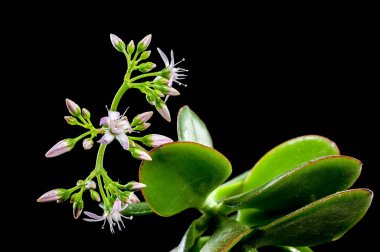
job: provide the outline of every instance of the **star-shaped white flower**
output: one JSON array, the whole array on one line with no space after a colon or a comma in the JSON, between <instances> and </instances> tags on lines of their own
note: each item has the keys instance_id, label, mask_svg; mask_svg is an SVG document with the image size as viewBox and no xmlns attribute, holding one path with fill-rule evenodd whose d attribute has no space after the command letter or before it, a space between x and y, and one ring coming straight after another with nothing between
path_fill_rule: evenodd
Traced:
<instances>
[{"instance_id":1,"label":"star-shaped white flower","mask_svg":"<svg viewBox=\"0 0 380 252\"><path fill-rule=\"evenodd\" d=\"M120 113L116 111L108 111L108 117L103 117L100 121L100 125L104 125L108 126L103 136L98 142L104 144L108 144L112 142L115 138L119 141L124 150L128 150L129 148L129 140L126 134L126 132L131 133L132 129L128 120L126 116L120 116Z\"/></svg>"},{"instance_id":2,"label":"star-shaped white flower","mask_svg":"<svg viewBox=\"0 0 380 252\"><path fill-rule=\"evenodd\" d=\"M157 49L161 57L164 62L165 66L170 72L170 76L168 86L172 86L174 82L180 85L186 86L187 85L182 83L178 80L186 79L185 78L187 75L183 73L186 72L189 70L177 67L176 66L180 63L182 62L186 59L183 59L180 61L176 63L174 61L174 53L172 49L171 52L171 58L170 63L168 58L158 47ZM167 101L168 97L168 95L166 98Z\"/></svg>"},{"instance_id":3,"label":"star-shaped white flower","mask_svg":"<svg viewBox=\"0 0 380 252\"><path fill-rule=\"evenodd\" d=\"M118 197L114 202L112 210L109 212L104 212L103 216L100 216L90 212L85 211L84 214L91 218L84 218L85 221L91 222L95 222L104 221L102 228L104 228L105 222L108 221L111 233L115 233L113 226L117 225L120 232L122 229L122 227L125 228L125 226L122 220L122 218L128 219L132 219L132 217L126 217L119 213L124 210L128 205L127 203L122 206L122 202Z\"/></svg>"}]
</instances>

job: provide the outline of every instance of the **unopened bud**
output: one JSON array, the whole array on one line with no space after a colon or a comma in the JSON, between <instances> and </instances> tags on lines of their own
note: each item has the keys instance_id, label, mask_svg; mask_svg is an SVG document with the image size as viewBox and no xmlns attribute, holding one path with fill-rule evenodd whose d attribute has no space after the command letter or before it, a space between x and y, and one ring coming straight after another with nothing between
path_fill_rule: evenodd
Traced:
<instances>
[{"instance_id":1,"label":"unopened bud","mask_svg":"<svg viewBox=\"0 0 380 252\"><path fill-rule=\"evenodd\" d=\"M78 219L82 212L84 207L84 203L82 199L79 200L73 203L73 215L74 219Z\"/></svg>"},{"instance_id":2,"label":"unopened bud","mask_svg":"<svg viewBox=\"0 0 380 252\"><path fill-rule=\"evenodd\" d=\"M37 200L37 202L42 203L48 202L57 201L57 203L67 200L70 195L70 191L69 193L66 189L55 189L45 193L40 197Z\"/></svg>"},{"instance_id":3,"label":"unopened bud","mask_svg":"<svg viewBox=\"0 0 380 252\"><path fill-rule=\"evenodd\" d=\"M165 144L173 142L173 140L165 136L157 134L152 134L148 135L147 134L144 138L143 136L143 143L148 146L153 147L157 147L162 145Z\"/></svg>"},{"instance_id":4,"label":"unopened bud","mask_svg":"<svg viewBox=\"0 0 380 252\"><path fill-rule=\"evenodd\" d=\"M145 51L141 54L140 59L140 60L144 60L149 58L151 53L150 49L149 51Z\"/></svg>"},{"instance_id":5,"label":"unopened bud","mask_svg":"<svg viewBox=\"0 0 380 252\"><path fill-rule=\"evenodd\" d=\"M69 99L65 99L66 105L68 110L72 115L77 117L81 115L81 110L80 108L76 103Z\"/></svg>"},{"instance_id":6,"label":"unopened bud","mask_svg":"<svg viewBox=\"0 0 380 252\"><path fill-rule=\"evenodd\" d=\"M91 116L91 113L86 108L82 108L82 114L83 118L86 118L84 119L89 120Z\"/></svg>"},{"instance_id":7,"label":"unopened bud","mask_svg":"<svg viewBox=\"0 0 380 252\"><path fill-rule=\"evenodd\" d=\"M153 87L157 90L161 91L163 94L172 96L176 96L180 95L179 91L172 87L165 85L154 85Z\"/></svg>"},{"instance_id":8,"label":"unopened bud","mask_svg":"<svg viewBox=\"0 0 380 252\"><path fill-rule=\"evenodd\" d=\"M150 161L152 160L148 153L141 149L137 148L130 148L129 150L134 158L141 160L145 160Z\"/></svg>"},{"instance_id":9,"label":"unopened bud","mask_svg":"<svg viewBox=\"0 0 380 252\"><path fill-rule=\"evenodd\" d=\"M74 139L64 139L66 140L62 140L52 147L45 155L48 158L55 157L65 153L68 152L73 149L76 143L76 140Z\"/></svg>"},{"instance_id":10,"label":"unopened bud","mask_svg":"<svg viewBox=\"0 0 380 252\"><path fill-rule=\"evenodd\" d=\"M82 144L84 149L87 150L91 149L92 148L94 143L92 139L88 138L84 139Z\"/></svg>"},{"instance_id":11,"label":"unopened bud","mask_svg":"<svg viewBox=\"0 0 380 252\"><path fill-rule=\"evenodd\" d=\"M100 202L101 200L100 196L95 190L91 190L90 192L91 198L95 201Z\"/></svg>"},{"instance_id":12,"label":"unopened bud","mask_svg":"<svg viewBox=\"0 0 380 252\"><path fill-rule=\"evenodd\" d=\"M125 51L125 47L126 47L124 42L117 36L113 34L110 34L110 38L111 42L115 49L121 52L124 52Z\"/></svg>"},{"instance_id":13,"label":"unopened bud","mask_svg":"<svg viewBox=\"0 0 380 252\"><path fill-rule=\"evenodd\" d=\"M136 182L134 182L132 187L131 188L132 191L139 191L147 187L146 186L146 185L142 183Z\"/></svg>"},{"instance_id":14,"label":"unopened bud","mask_svg":"<svg viewBox=\"0 0 380 252\"><path fill-rule=\"evenodd\" d=\"M153 111L149 111L147 112L146 112L139 114L136 116L134 118L131 124L132 127L146 122L152 117L153 113Z\"/></svg>"},{"instance_id":15,"label":"unopened bud","mask_svg":"<svg viewBox=\"0 0 380 252\"><path fill-rule=\"evenodd\" d=\"M138 52L141 52L146 50L149 45L151 41L152 35L150 34L146 36L138 43L137 48Z\"/></svg>"},{"instance_id":16,"label":"unopened bud","mask_svg":"<svg viewBox=\"0 0 380 252\"><path fill-rule=\"evenodd\" d=\"M65 116L64 118L69 125L77 125L78 123L77 119L75 117L71 116Z\"/></svg>"},{"instance_id":17,"label":"unopened bud","mask_svg":"<svg viewBox=\"0 0 380 252\"><path fill-rule=\"evenodd\" d=\"M137 196L133 193L132 192L129 196L128 201L127 199L127 203L132 204L140 203L140 201Z\"/></svg>"},{"instance_id":18,"label":"unopened bud","mask_svg":"<svg viewBox=\"0 0 380 252\"><path fill-rule=\"evenodd\" d=\"M86 187L86 189L91 190L92 190L96 189L96 183L94 181L90 180L88 181L87 181L85 185Z\"/></svg>"},{"instance_id":19,"label":"unopened bud","mask_svg":"<svg viewBox=\"0 0 380 252\"><path fill-rule=\"evenodd\" d=\"M146 99L148 103L154 106L155 106L155 98L154 97L150 95L146 95Z\"/></svg>"},{"instance_id":20,"label":"unopened bud","mask_svg":"<svg viewBox=\"0 0 380 252\"><path fill-rule=\"evenodd\" d=\"M138 66L139 71L143 73L145 73L149 72L156 67L156 64L155 64L151 62L145 62L147 63L143 63Z\"/></svg>"},{"instance_id":21,"label":"unopened bud","mask_svg":"<svg viewBox=\"0 0 380 252\"><path fill-rule=\"evenodd\" d=\"M154 82L158 85L168 85L169 84L169 80L165 78L160 78L158 79Z\"/></svg>"},{"instance_id":22,"label":"unopened bud","mask_svg":"<svg viewBox=\"0 0 380 252\"><path fill-rule=\"evenodd\" d=\"M157 110L163 118L169 122L171 122L171 118L169 110L167 106L164 102L161 101L159 104L156 104L156 108Z\"/></svg>"},{"instance_id":23,"label":"unopened bud","mask_svg":"<svg viewBox=\"0 0 380 252\"><path fill-rule=\"evenodd\" d=\"M134 131L143 131L150 127L152 125L149 123L145 123L138 125L133 128Z\"/></svg>"},{"instance_id":24,"label":"unopened bud","mask_svg":"<svg viewBox=\"0 0 380 252\"><path fill-rule=\"evenodd\" d=\"M130 56L134 51L135 49L135 45L133 40L131 40L129 44L127 46L127 51Z\"/></svg>"},{"instance_id":25,"label":"unopened bud","mask_svg":"<svg viewBox=\"0 0 380 252\"><path fill-rule=\"evenodd\" d=\"M78 180L76 184L78 186L83 186L84 185L84 181L82 180Z\"/></svg>"}]
</instances>

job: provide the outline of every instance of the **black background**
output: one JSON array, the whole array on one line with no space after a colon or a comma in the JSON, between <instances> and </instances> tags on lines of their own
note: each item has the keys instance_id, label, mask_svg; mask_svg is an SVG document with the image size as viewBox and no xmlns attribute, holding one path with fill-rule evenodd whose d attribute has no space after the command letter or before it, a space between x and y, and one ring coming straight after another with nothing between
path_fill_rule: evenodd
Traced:
<instances>
[{"instance_id":1,"label":"black background","mask_svg":"<svg viewBox=\"0 0 380 252\"><path fill-rule=\"evenodd\" d=\"M28 51L20 53L21 63L16 64L19 70L13 77L22 83L21 101L16 103L23 111L23 117L28 123L28 135L32 145L27 153L13 159L17 167L25 167L17 171L26 181L28 190L22 192L23 198L29 205L22 230L24 237L33 237L32 248L49 249L51 243L64 249L98 249L102 247L132 251L168 251L177 245L192 219L200 215L194 210L188 210L172 218L153 216L142 217L126 222L127 229L112 235L100 225L72 219L71 204L38 204L34 201L45 191L58 187L70 187L93 170L97 147L87 152L78 147L70 153L53 159L46 159L43 154L60 139L77 136L82 131L66 124L62 117L68 114L63 100L68 97L91 111L94 122L106 114L105 105L109 105L123 78L126 66L123 56L114 49L109 41L109 33L115 33L127 42L133 38L135 42L152 32L152 60L160 67L164 66L155 48L159 47L166 52L174 48L176 59L187 58L181 66L190 70L186 88L178 87L182 96L169 99L168 104L174 119L179 108L187 103L206 122L213 138L215 148L231 160L236 175L250 168L264 154L273 147L291 138L307 134L323 135L335 141L343 153L364 161L363 172L354 187L367 187L377 191L377 167L374 141L378 141L376 117L378 113L378 98L373 86L379 83L372 78L375 71L373 46L375 42L370 18L365 15L326 13L278 16L269 12L267 16L254 17L244 14L236 19L226 15L198 20L200 13L195 12L188 16L168 17L160 16L147 22L127 17L108 26L79 18L72 22L62 22L62 18L72 18L69 14L65 17L46 14L45 20L28 25L22 40L15 42L28 46ZM363 220L339 241L316 247L315 251L353 251L358 244L365 251L375 245L374 227L377 220L378 202L375 194L373 205ZM105 164L110 176L123 182L137 179L139 162L134 160L114 142L107 150ZM142 94L133 90L127 94L120 105L120 110L130 107L128 116L152 109ZM167 123L156 114L152 120L151 133L160 133L176 139L176 122ZM95 204L87 204L88 209L102 213Z\"/></svg>"}]
</instances>

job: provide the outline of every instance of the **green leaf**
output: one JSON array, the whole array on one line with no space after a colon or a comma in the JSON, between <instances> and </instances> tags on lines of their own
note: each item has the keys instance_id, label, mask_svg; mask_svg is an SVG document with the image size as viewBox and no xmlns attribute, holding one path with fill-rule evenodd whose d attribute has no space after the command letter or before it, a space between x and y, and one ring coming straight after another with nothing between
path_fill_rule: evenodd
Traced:
<instances>
[{"instance_id":1,"label":"green leaf","mask_svg":"<svg viewBox=\"0 0 380 252\"><path fill-rule=\"evenodd\" d=\"M200 236L206 231L208 227L208 223L209 219L205 216L202 216L202 217L192 222L182 239L178 247L177 248L177 252L184 252L191 251L192 248Z\"/></svg>"},{"instance_id":2,"label":"green leaf","mask_svg":"<svg viewBox=\"0 0 380 252\"><path fill-rule=\"evenodd\" d=\"M154 212L162 216L169 217L189 208L202 208L207 197L214 189L225 181L231 173L231 164L222 154L211 148L196 143L186 142L176 142L167 144L153 150L150 154L152 161L144 161L141 166L139 175L141 182L148 186L142 190L145 199Z\"/></svg>"},{"instance_id":3,"label":"green leaf","mask_svg":"<svg viewBox=\"0 0 380 252\"><path fill-rule=\"evenodd\" d=\"M210 236L206 236L202 237L199 237L201 238L197 239L196 243L192 249L191 252L199 252L203 246L207 243L210 238Z\"/></svg>"},{"instance_id":4,"label":"green leaf","mask_svg":"<svg viewBox=\"0 0 380 252\"><path fill-rule=\"evenodd\" d=\"M324 137L312 135L307 135L290 140L276 147L263 156L256 164L251 171L251 172L245 180L244 191L248 191L263 185L280 175L306 162L316 158L332 155L338 155L339 151L335 143Z\"/></svg>"},{"instance_id":5,"label":"green leaf","mask_svg":"<svg viewBox=\"0 0 380 252\"><path fill-rule=\"evenodd\" d=\"M266 212L276 211L281 213L285 211L289 211L297 209L316 200L336 192L344 190L352 186L360 174L362 163L358 160L351 157L343 156L329 156L316 159L312 161L305 163L299 167L285 173L262 186L245 193L228 198L223 202L223 206L231 210L250 208L254 208Z\"/></svg>"},{"instance_id":6,"label":"green leaf","mask_svg":"<svg viewBox=\"0 0 380 252\"><path fill-rule=\"evenodd\" d=\"M228 251L251 231L247 226L245 226L236 221L229 219L224 219L219 225L216 230L211 236L207 243L202 247L201 252L221 252Z\"/></svg>"},{"instance_id":7,"label":"green leaf","mask_svg":"<svg viewBox=\"0 0 380 252\"><path fill-rule=\"evenodd\" d=\"M242 189L244 184L244 180L245 180L250 171L247 171L230 180L225 183L214 190L214 191L210 196L214 201L219 202L223 200L228 197L230 197L237 194L241 192Z\"/></svg>"},{"instance_id":8,"label":"green leaf","mask_svg":"<svg viewBox=\"0 0 380 252\"><path fill-rule=\"evenodd\" d=\"M254 230L245 241L247 243L254 247L274 245L283 246L311 246L321 244L339 239L361 219L367 211L371 203L373 196L372 190L364 189L354 189L337 193L321 199L310 204L275 221L267 225Z\"/></svg>"},{"instance_id":9,"label":"green leaf","mask_svg":"<svg viewBox=\"0 0 380 252\"><path fill-rule=\"evenodd\" d=\"M129 216L142 216L151 214L155 214L154 213L151 208L150 208L146 202L140 202L142 203L130 204L121 212L122 215Z\"/></svg>"},{"instance_id":10,"label":"green leaf","mask_svg":"<svg viewBox=\"0 0 380 252\"><path fill-rule=\"evenodd\" d=\"M190 106L185 106L180 109L178 116L177 125L177 129L178 137L179 141L190 141L195 142L211 147L213 147L212 139L206 126L202 120L188 107Z\"/></svg>"},{"instance_id":11,"label":"green leaf","mask_svg":"<svg viewBox=\"0 0 380 252\"><path fill-rule=\"evenodd\" d=\"M283 247L278 247L279 250L277 251L290 252L312 252L314 251L307 247L293 247L285 246Z\"/></svg>"}]
</instances>

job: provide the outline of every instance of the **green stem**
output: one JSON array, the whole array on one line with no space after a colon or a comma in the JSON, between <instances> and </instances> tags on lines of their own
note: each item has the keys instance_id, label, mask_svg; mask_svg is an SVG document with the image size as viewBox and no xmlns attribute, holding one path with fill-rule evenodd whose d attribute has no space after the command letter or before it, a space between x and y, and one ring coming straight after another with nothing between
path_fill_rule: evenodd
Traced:
<instances>
[{"instance_id":1,"label":"green stem","mask_svg":"<svg viewBox=\"0 0 380 252\"><path fill-rule=\"evenodd\" d=\"M135 77L130 80L130 84L131 83L137 80L148 77L160 76L161 72L160 70L160 72L156 72L145 74L140 75Z\"/></svg>"},{"instance_id":2,"label":"green stem","mask_svg":"<svg viewBox=\"0 0 380 252\"><path fill-rule=\"evenodd\" d=\"M90 131L87 131L89 132L86 132L75 138L75 140L76 142L88 135L92 134L94 132Z\"/></svg>"}]
</instances>

